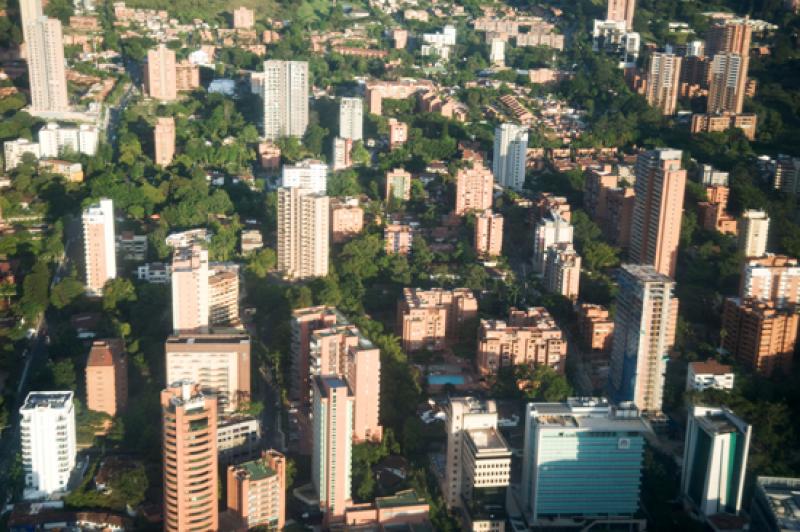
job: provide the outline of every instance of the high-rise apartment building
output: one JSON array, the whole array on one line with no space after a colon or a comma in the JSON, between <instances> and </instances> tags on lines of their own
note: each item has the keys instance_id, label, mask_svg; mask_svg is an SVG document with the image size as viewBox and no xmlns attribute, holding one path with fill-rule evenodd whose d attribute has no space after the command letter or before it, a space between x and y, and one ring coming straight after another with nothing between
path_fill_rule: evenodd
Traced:
<instances>
[{"instance_id":1,"label":"high-rise apartment building","mask_svg":"<svg viewBox=\"0 0 800 532\"><path fill-rule=\"evenodd\" d=\"M726 408L698 406L691 406L689 413L685 439L685 449L681 475L681 495L705 517L723 513L736 515L740 513L752 427Z\"/></svg>"},{"instance_id":2,"label":"high-rise apartment building","mask_svg":"<svg viewBox=\"0 0 800 532\"><path fill-rule=\"evenodd\" d=\"M171 276L173 331L197 331L207 329L209 324L209 297L208 282L209 274L208 251L198 244L176 248L173 254Z\"/></svg>"},{"instance_id":3,"label":"high-rise apartment building","mask_svg":"<svg viewBox=\"0 0 800 532\"><path fill-rule=\"evenodd\" d=\"M72 391L32 391L27 396L19 411L20 419L20 439L24 480L24 498L35 499L66 491L70 475L76 464L76 436L75 415Z\"/></svg>"},{"instance_id":4,"label":"high-rise apartment building","mask_svg":"<svg viewBox=\"0 0 800 532\"><path fill-rule=\"evenodd\" d=\"M674 278L677 260L686 177L686 171L681 168L682 151L678 150L659 148L638 155L636 166L635 199L633 209L633 220L629 255L632 261L653 266L659 272Z\"/></svg>"},{"instance_id":5,"label":"high-rise apartment building","mask_svg":"<svg viewBox=\"0 0 800 532\"><path fill-rule=\"evenodd\" d=\"M179 92L189 92L199 88L200 84L199 65L191 63L189 60L184 60L176 63L176 90Z\"/></svg>"},{"instance_id":6,"label":"high-rise apartment building","mask_svg":"<svg viewBox=\"0 0 800 532\"><path fill-rule=\"evenodd\" d=\"M456 177L456 197L455 214L461 216L473 211L482 212L492 207L494 178L490 170L477 160L472 160L472 168L459 168Z\"/></svg>"},{"instance_id":7,"label":"high-rise apartment building","mask_svg":"<svg viewBox=\"0 0 800 532\"><path fill-rule=\"evenodd\" d=\"M213 394L218 402L218 410L228 413L235 412L240 403L250 401L251 387L251 369L250 358L251 346L249 336L242 334L189 334L170 336L165 343L166 374L167 382L190 381L202 392Z\"/></svg>"},{"instance_id":8,"label":"high-rise apartment building","mask_svg":"<svg viewBox=\"0 0 800 532\"><path fill-rule=\"evenodd\" d=\"M563 403L529 403L526 408L520 502L529 523L537 525L556 526L563 523L567 527L578 519L582 521L597 518L612 520L626 520L638 512L645 442L645 434L650 430L634 406L610 406L606 400L594 398L571 398Z\"/></svg>"},{"instance_id":9,"label":"high-rise apartment building","mask_svg":"<svg viewBox=\"0 0 800 532\"><path fill-rule=\"evenodd\" d=\"M351 489L352 439L354 424L354 399L347 384L343 379L333 376L318 376L313 378L313 409L312 420L313 428L312 483L318 496L320 508L323 512L325 523L340 521L348 505L352 503Z\"/></svg>"},{"instance_id":10,"label":"high-rise apartment building","mask_svg":"<svg viewBox=\"0 0 800 532\"><path fill-rule=\"evenodd\" d=\"M511 309L508 322L500 320L481 320L478 332L477 363L481 375L496 375L501 368L524 364L531 366L546 365L563 374L565 370L565 364L567 353L567 342L555 321L544 307L533 307L526 310Z\"/></svg>"},{"instance_id":11,"label":"high-rise apartment building","mask_svg":"<svg viewBox=\"0 0 800 532\"><path fill-rule=\"evenodd\" d=\"M760 258L751 258L746 260L744 265L739 294L741 298L750 298L773 301L778 308L783 308L789 305L800 304L800 266L797 259L782 255L768 254Z\"/></svg>"},{"instance_id":12,"label":"high-rise apartment building","mask_svg":"<svg viewBox=\"0 0 800 532\"><path fill-rule=\"evenodd\" d=\"M34 7L31 2L23 2L21 9L23 16L23 31L26 42L30 92L31 96L31 107L34 112L59 112L68 110L69 106L63 45L62 23L57 19L41 16L41 2L36 2L39 7ZM40 15L29 20L25 20L36 12Z\"/></svg>"},{"instance_id":13,"label":"high-rise apartment building","mask_svg":"<svg viewBox=\"0 0 800 532\"><path fill-rule=\"evenodd\" d=\"M241 6L233 10L233 29L252 29L255 23L255 15L254 10Z\"/></svg>"},{"instance_id":14,"label":"high-rise apartment building","mask_svg":"<svg viewBox=\"0 0 800 532\"><path fill-rule=\"evenodd\" d=\"M113 417L126 408L128 396L127 361L123 339L95 340L88 355L85 372L86 384L86 406L90 411L103 412Z\"/></svg>"},{"instance_id":15,"label":"high-rise apartment building","mask_svg":"<svg viewBox=\"0 0 800 532\"><path fill-rule=\"evenodd\" d=\"M552 210L547 216L542 218L536 225L534 229L534 239L533 270L538 273L544 274L546 266L548 249L559 244L572 244L573 238L573 228L571 224L557 213Z\"/></svg>"},{"instance_id":16,"label":"high-rise apartment building","mask_svg":"<svg viewBox=\"0 0 800 532\"><path fill-rule=\"evenodd\" d=\"M561 295L573 301L577 300L579 293L581 265L581 258L570 242L549 246L546 252L544 274L544 285L549 292Z\"/></svg>"},{"instance_id":17,"label":"high-rise apartment building","mask_svg":"<svg viewBox=\"0 0 800 532\"><path fill-rule=\"evenodd\" d=\"M682 57L671 53L655 52L650 57L646 77L646 99L651 106L658 107L664 115L675 115L679 87ZM609 5L616 1L610 0Z\"/></svg>"},{"instance_id":18,"label":"high-rise apartment building","mask_svg":"<svg viewBox=\"0 0 800 532\"><path fill-rule=\"evenodd\" d=\"M308 125L309 93L309 76L308 63L304 61L291 61L269 60L264 62L264 70L265 74L263 99L264 103L264 137L268 140L276 140L282 137L299 137L303 136Z\"/></svg>"},{"instance_id":19,"label":"high-rise apartment building","mask_svg":"<svg viewBox=\"0 0 800 532\"><path fill-rule=\"evenodd\" d=\"M332 140L332 155L330 164L333 171L337 171L349 168L353 165L352 157L353 141L350 139L346 139L337 137Z\"/></svg>"},{"instance_id":20,"label":"high-rise apartment building","mask_svg":"<svg viewBox=\"0 0 800 532\"><path fill-rule=\"evenodd\" d=\"M227 507L246 522L248 528L265 527L269 529L282 530L285 523L286 464L284 455L274 450L263 451L262 458L227 467Z\"/></svg>"},{"instance_id":21,"label":"high-rise apartment building","mask_svg":"<svg viewBox=\"0 0 800 532\"><path fill-rule=\"evenodd\" d=\"M175 122L173 117L158 117L154 129L154 161L157 165L166 166L172 162L175 152Z\"/></svg>"},{"instance_id":22,"label":"high-rise apartment building","mask_svg":"<svg viewBox=\"0 0 800 532\"><path fill-rule=\"evenodd\" d=\"M284 165L282 169L281 186L287 188L300 188L307 189L314 193L325 194L327 187L328 166L321 161L310 159L309 158L292 165Z\"/></svg>"},{"instance_id":23,"label":"high-rise apartment building","mask_svg":"<svg viewBox=\"0 0 800 532\"><path fill-rule=\"evenodd\" d=\"M749 299L728 298L723 305L722 328L726 333L722 340L722 347L735 357L744 366L765 376L771 376L778 370L787 376L791 373L800 317L793 308L778 308L774 302Z\"/></svg>"},{"instance_id":24,"label":"high-rise apartment building","mask_svg":"<svg viewBox=\"0 0 800 532\"><path fill-rule=\"evenodd\" d=\"M94 156L99 143L100 132L96 126L88 124L70 127L62 126L55 122L50 122L40 129L37 135L40 147L41 157L58 157L68 151Z\"/></svg>"},{"instance_id":25,"label":"high-rise apartment building","mask_svg":"<svg viewBox=\"0 0 800 532\"><path fill-rule=\"evenodd\" d=\"M218 482L217 437L217 399L212 395L207 395L191 382L176 382L161 392L163 435L164 530L168 532L182 532L188 530L218 531Z\"/></svg>"},{"instance_id":26,"label":"high-rise apartment building","mask_svg":"<svg viewBox=\"0 0 800 532\"><path fill-rule=\"evenodd\" d=\"M386 173L386 199L387 203L393 198L400 201L406 201L410 200L411 194L411 187L412 175L401 168L395 168Z\"/></svg>"},{"instance_id":27,"label":"high-rise apartment building","mask_svg":"<svg viewBox=\"0 0 800 532\"><path fill-rule=\"evenodd\" d=\"M707 114L736 113L742 113L745 93L745 85L747 61L740 55L733 53L721 53L713 56L709 71L709 87L707 109Z\"/></svg>"},{"instance_id":28,"label":"high-rise apartment building","mask_svg":"<svg viewBox=\"0 0 800 532\"><path fill-rule=\"evenodd\" d=\"M438 288L427 290L415 288L405 288L402 297L398 303L398 333L402 340L404 350L412 351L428 347L439 349L443 347L446 339L456 339L464 325L477 318L477 300L470 289L460 288L449 290Z\"/></svg>"},{"instance_id":29,"label":"high-rise apartment building","mask_svg":"<svg viewBox=\"0 0 800 532\"><path fill-rule=\"evenodd\" d=\"M607 13L606 20L618 22L624 21L626 29L630 31L633 29L633 21L636 3L636 0L608 0L607 7Z\"/></svg>"},{"instance_id":30,"label":"high-rise apartment building","mask_svg":"<svg viewBox=\"0 0 800 532\"><path fill-rule=\"evenodd\" d=\"M511 450L498 429L498 416L495 401L483 401L470 397L451 398L446 408L446 422L447 444L444 495L448 509L461 509L463 518L462 528L466 530L501 530L506 518L505 511L506 491L510 481Z\"/></svg>"},{"instance_id":31,"label":"high-rise apartment building","mask_svg":"<svg viewBox=\"0 0 800 532\"><path fill-rule=\"evenodd\" d=\"M155 49L149 50L147 56L147 63L144 73L145 86L149 97L155 99L162 101L173 101L177 99L176 64L176 56L174 51L161 44Z\"/></svg>"},{"instance_id":32,"label":"high-rise apartment building","mask_svg":"<svg viewBox=\"0 0 800 532\"><path fill-rule=\"evenodd\" d=\"M310 189L296 187L290 188L283 187L278 190L278 232L277 253L278 269L291 279L301 279L326 276L328 272L329 244L329 198L322 193L313 193Z\"/></svg>"},{"instance_id":33,"label":"high-rise apartment building","mask_svg":"<svg viewBox=\"0 0 800 532\"><path fill-rule=\"evenodd\" d=\"M343 325L348 323L347 319L335 308L326 306L318 306L293 310L290 323L292 332L291 339L291 353L292 365L290 389L290 397L295 400L307 401L310 396L311 387L309 378L312 374L310 370L310 348L311 336L315 330L324 329L336 325Z\"/></svg>"},{"instance_id":34,"label":"high-rise apartment building","mask_svg":"<svg viewBox=\"0 0 800 532\"><path fill-rule=\"evenodd\" d=\"M609 376L610 397L616 401L633 401L640 410L647 412L660 412L662 407L664 382L667 360L674 344L678 310L678 301L673 295L674 281L649 265L626 264L621 267L619 279L619 294L616 300L616 309Z\"/></svg>"},{"instance_id":35,"label":"high-rise apartment building","mask_svg":"<svg viewBox=\"0 0 800 532\"><path fill-rule=\"evenodd\" d=\"M357 97L353 98L347 97L343 97L340 102L339 113L339 137L355 141L363 139L363 100Z\"/></svg>"},{"instance_id":36,"label":"high-rise apartment building","mask_svg":"<svg viewBox=\"0 0 800 532\"><path fill-rule=\"evenodd\" d=\"M389 133L389 141L390 149L393 149L402 145L408 141L409 127L407 123L399 121L394 118L390 118L388 121Z\"/></svg>"},{"instance_id":37,"label":"high-rise apartment building","mask_svg":"<svg viewBox=\"0 0 800 532\"><path fill-rule=\"evenodd\" d=\"M86 280L85 284L87 293L93 296L100 296L107 281L116 277L116 255L115 232L113 203L111 199L101 199L98 203L92 204L83 211L82 218L85 271Z\"/></svg>"},{"instance_id":38,"label":"high-rise apartment building","mask_svg":"<svg viewBox=\"0 0 800 532\"><path fill-rule=\"evenodd\" d=\"M474 244L476 253L481 256L492 257L496 257L502 255L504 217L499 213L495 213L487 209L476 216L474 236Z\"/></svg>"},{"instance_id":39,"label":"high-rise apartment building","mask_svg":"<svg viewBox=\"0 0 800 532\"><path fill-rule=\"evenodd\" d=\"M770 220L766 212L758 210L744 210L738 224L739 232L739 250L746 258L755 257L753 258L763 257L766 253Z\"/></svg>"},{"instance_id":40,"label":"high-rise apartment building","mask_svg":"<svg viewBox=\"0 0 800 532\"><path fill-rule=\"evenodd\" d=\"M721 53L734 53L744 57L749 57L752 34L752 29L746 20L730 20L717 22L713 24L707 33L705 51L706 55L712 57Z\"/></svg>"},{"instance_id":41,"label":"high-rise apartment building","mask_svg":"<svg viewBox=\"0 0 800 532\"><path fill-rule=\"evenodd\" d=\"M500 185L517 190L521 190L525 182L525 175L528 139L528 126L505 123L495 129L492 172Z\"/></svg>"},{"instance_id":42,"label":"high-rise apartment building","mask_svg":"<svg viewBox=\"0 0 800 532\"><path fill-rule=\"evenodd\" d=\"M31 38L29 34L31 24L35 23L40 18L44 16L43 9L42 0L19 0L19 5L20 23L23 33L23 39L25 43L29 42Z\"/></svg>"},{"instance_id":43,"label":"high-rise apartment building","mask_svg":"<svg viewBox=\"0 0 800 532\"><path fill-rule=\"evenodd\" d=\"M399 254L402 255L408 255L412 250L414 235L414 229L411 224L397 223L389 223L384 228L384 250L387 255Z\"/></svg>"}]
</instances>

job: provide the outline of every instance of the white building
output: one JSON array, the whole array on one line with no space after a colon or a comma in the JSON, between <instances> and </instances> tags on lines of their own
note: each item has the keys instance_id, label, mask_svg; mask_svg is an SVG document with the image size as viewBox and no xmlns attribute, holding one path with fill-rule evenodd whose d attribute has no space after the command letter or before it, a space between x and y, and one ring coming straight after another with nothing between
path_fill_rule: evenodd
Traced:
<instances>
[{"instance_id":1,"label":"white building","mask_svg":"<svg viewBox=\"0 0 800 532\"><path fill-rule=\"evenodd\" d=\"M38 138L42 157L58 157L66 151L92 156L96 154L99 141L99 131L95 126L84 124L77 127L63 127L51 121L38 132Z\"/></svg>"},{"instance_id":2,"label":"white building","mask_svg":"<svg viewBox=\"0 0 800 532\"><path fill-rule=\"evenodd\" d=\"M712 359L712 360L701 362L693 362L689 363L687 372L686 391L697 391L701 392L707 389L728 390L732 390L734 386L734 374L731 366L722 364Z\"/></svg>"},{"instance_id":3,"label":"white building","mask_svg":"<svg viewBox=\"0 0 800 532\"><path fill-rule=\"evenodd\" d=\"M261 424L258 418L247 416L234 416L220 419L217 428L217 445L218 457L220 465L227 465L257 458L260 450L261 436Z\"/></svg>"},{"instance_id":4,"label":"white building","mask_svg":"<svg viewBox=\"0 0 800 532\"><path fill-rule=\"evenodd\" d=\"M492 171L497 183L504 187L520 190L524 187L528 137L528 126L506 123L499 126L495 131Z\"/></svg>"},{"instance_id":5,"label":"white building","mask_svg":"<svg viewBox=\"0 0 800 532\"><path fill-rule=\"evenodd\" d=\"M361 98L351 98L343 97L340 102L339 123L339 137L343 139L360 140L363 138L363 102Z\"/></svg>"},{"instance_id":6,"label":"white building","mask_svg":"<svg viewBox=\"0 0 800 532\"><path fill-rule=\"evenodd\" d=\"M65 66L62 25L59 20L43 16L39 16L30 22L24 30L26 44L30 91L31 95L31 109L34 113L39 112L63 112L69 110L69 104Z\"/></svg>"},{"instance_id":7,"label":"white building","mask_svg":"<svg viewBox=\"0 0 800 532\"><path fill-rule=\"evenodd\" d=\"M302 61L291 61L269 60L264 62L264 138L268 140L275 140L282 137L302 137L308 125L309 95L309 77L308 62Z\"/></svg>"},{"instance_id":8,"label":"white building","mask_svg":"<svg viewBox=\"0 0 800 532\"><path fill-rule=\"evenodd\" d=\"M498 429L498 416L495 402L479 400L471 397L451 398L446 410L446 423L447 443L444 499L449 509L462 508L465 521L461 527L466 530L499 530L506 518L505 511L506 490L510 482L511 451Z\"/></svg>"},{"instance_id":9,"label":"white building","mask_svg":"<svg viewBox=\"0 0 800 532\"><path fill-rule=\"evenodd\" d=\"M329 212L329 198L323 193L314 193L309 188L296 187L282 187L278 189L277 266L287 277L294 279L302 279L314 277L323 277L328 274L330 217Z\"/></svg>"},{"instance_id":10,"label":"white building","mask_svg":"<svg viewBox=\"0 0 800 532\"><path fill-rule=\"evenodd\" d=\"M9 171L17 167L22 161L23 155L27 153L31 154L37 159L41 157L41 152L39 143L30 141L26 139L21 138L4 142L4 161L5 171Z\"/></svg>"},{"instance_id":11,"label":"white building","mask_svg":"<svg viewBox=\"0 0 800 532\"><path fill-rule=\"evenodd\" d=\"M559 244L572 244L573 240L573 228L571 224L562 217L555 211L551 211L549 215L538 222L534 230L534 243L533 268L536 273L545 273L548 249Z\"/></svg>"},{"instance_id":12,"label":"white building","mask_svg":"<svg viewBox=\"0 0 800 532\"><path fill-rule=\"evenodd\" d=\"M730 173L714 169L711 165L703 164L701 168L701 183L705 186L728 186L729 182L729 174Z\"/></svg>"},{"instance_id":13,"label":"white building","mask_svg":"<svg viewBox=\"0 0 800 532\"><path fill-rule=\"evenodd\" d=\"M71 472L75 466L76 448L75 416L72 391L55 391L39 392L35 391L28 394L20 410L20 437L23 468L25 472L24 497L29 500L47 497L66 490Z\"/></svg>"},{"instance_id":14,"label":"white building","mask_svg":"<svg viewBox=\"0 0 800 532\"><path fill-rule=\"evenodd\" d=\"M519 498L521 509L532 525L545 524L556 528L562 518L566 525L574 522L573 518L590 519L594 517L619 520L632 517L638 511L645 441L644 435L650 430L633 405L610 406L606 399L588 398L571 398L563 403L529 403L526 410L522 468Z\"/></svg>"},{"instance_id":15,"label":"white building","mask_svg":"<svg viewBox=\"0 0 800 532\"><path fill-rule=\"evenodd\" d=\"M423 33L423 42L429 44L449 46L452 46L456 44L457 32L455 27L451 25L445 25L442 32L434 33Z\"/></svg>"},{"instance_id":16,"label":"white building","mask_svg":"<svg viewBox=\"0 0 800 532\"><path fill-rule=\"evenodd\" d=\"M325 194L327 189L327 179L328 167L322 161L307 159L292 165L284 165L282 171L281 187L292 188L302 188L307 189L313 193L318 193Z\"/></svg>"},{"instance_id":17,"label":"white building","mask_svg":"<svg viewBox=\"0 0 800 532\"><path fill-rule=\"evenodd\" d=\"M498 38L493 38L490 42L490 61L492 65L501 67L505 65L505 45L507 43L503 40Z\"/></svg>"},{"instance_id":18,"label":"white building","mask_svg":"<svg viewBox=\"0 0 800 532\"><path fill-rule=\"evenodd\" d=\"M739 225L739 249L745 257L763 257L766 253L769 226L770 220L766 212L758 210L747 210L743 212Z\"/></svg>"},{"instance_id":19,"label":"white building","mask_svg":"<svg viewBox=\"0 0 800 532\"><path fill-rule=\"evenodd\" d=\"M741 506L752 427L726 408L695 406L690 409L687 427L681 478L681 495L704 516L711 516L720 513L738 514Z\"/></svg>"},{"instance_id":20,"label":"white building","mask_svg":"<svg viewBox=\"0 0 800 532\"><path fill-rule=\"evenodd\" d=\"M86 280L85 284L87 292L91 295L100 296L104 286L107 281L116 277L116 252L115 227L113 203L112 199L102 199L97 203L92 205L83 211L82 220L84 247L85 271Z\"/></svg>"},{"instance_id":21,"label":"white building","mask_svg":"<svg viewBox=\"0 0 800 532\"><path fill-rule=\"evenodd\" d=\"M170 265L163 263L156 262L137 266L137 279L145 281L154 284L168 284L171 280L171 269Z\"/></svg>"},{"instance_id":22,"label":"white building","mask_svg":"<svg viewBox=\"0 0 800 532\"><path fill-rule=\"evenodd\" d=\"M332 147L331 167L333 171L337 171L346 169L352 166L352 140L339 137L337 137L333 140Z\"/></svg>"},{"instance_id":23,"label":"white building","mask_svg":"<svg viewBox=\"0 0 800 532\"><path fill-rule=\"evenodd\" d=\"M639 55L641 41L639 33L627 31L626 21L603 20L595 19L593 27L593 50L615 53L619 56L619 62L618 66L622 68L634 67Z\"/></svg>"}]
</instances>

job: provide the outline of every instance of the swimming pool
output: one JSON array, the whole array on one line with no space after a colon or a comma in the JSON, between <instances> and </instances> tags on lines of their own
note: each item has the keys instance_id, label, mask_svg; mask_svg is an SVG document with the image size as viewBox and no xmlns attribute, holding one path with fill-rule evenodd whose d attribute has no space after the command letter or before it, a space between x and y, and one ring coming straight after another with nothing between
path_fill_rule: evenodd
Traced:
<instances>
[{"instance_id":1,"label":"swimming pool","mask_svg":"<svg viewBox=\"0 0 800 532\"><path fill-rule=\"evenodd\" d=\"M464 376L460 375L454 375L441 374L437 375L427 375L427 381L429 385L442 385L451 384L455 386L458 385L463 385L465 381Z\"/></svg>"}]
</instances>

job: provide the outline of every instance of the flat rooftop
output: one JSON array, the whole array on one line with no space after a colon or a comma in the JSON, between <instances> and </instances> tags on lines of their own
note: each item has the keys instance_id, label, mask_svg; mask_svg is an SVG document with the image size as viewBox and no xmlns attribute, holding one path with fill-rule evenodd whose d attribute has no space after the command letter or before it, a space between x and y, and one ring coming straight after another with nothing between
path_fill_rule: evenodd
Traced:
<instances>
[{"instance_id":1,"label":"flat rooftop","mask_svg":"<svg viewBox=\"0 0 800 532\"><path fill-rule=\"evenodd\" d=\"M533 405L537 424L546 428L565 428L582 429L596 431L618 431L649 432L650 428L635 409L616 407L611 406L604 400L591 400L587 398L570 398L568 402L558 403L537 403Z\"/></svg>"},{"instance_id":2,"label":"flat rooftop","mask_svg":"<svg viewBox=\"0 0 800 532\"><path fill-rule=\"evenodd\" d=\"M239 470L246 472L251 480L255 481L274 476L277 472L271 468L262 460L255 460L243 463L238 466Z\"/></svg>"},{"instance_id":3,"label":"flat rooftop","mask_svg":"<svg viewBox=\"0 0 800 532\"><path fill-rule=\"evenodd\" d=\"M29 410L39 408L64 408L68 402L72 401L73 395L73 391L57 391L55 392L30 392L27 396L21 410Z\"/></svg>"},{"instance_id":4,"label":"flat rooftop","mask_svg":"<svg viewBox=\"0 0 800 532\"><path fill-rule=\"evenodd\" d=\"M505 451L509 449L507 444L501 435L494 428L490 428L486 429L476 429L468 430L467 433L478 451Z\"/></svg>"},{"instance_id":5,"label":"flat rooftop","mask_svg":"<svg viewBox=\"0 0 800 532\"><path fill-rule=\"evenodd\" d=\"M377 508L389 508L427 504L424 498L419 497L415 490L410 489L397 492L394 496L378 497L375 500L375 504Z\"/></svg>"},{"instance_id":6,"label":"flat rooftop","mask_svg":"<svg viewBox=\"0 0 800 532\"><path fill-rule=\"evenodd\" d=\"M180 335L167 337L167 344L215 344L228 343L245 344L250 342L250 337L245 334L178 334Z\"/></svg>"},{"instance_id":7,"label":"flat rooftop","mask_svg":"<svg viewBox=\"0 0 800 532\"><path fill-rule=\"evenodd\" d=\"M738 432L739 430L729 417L724 414L712 414L710 415L697 416L696 420L701 427L710 432L717 434L724 434Z\"/></svg>"},{"instance_id":8,"label":"flat rooftop","mask_svg":"<svg viewBox=\"0 0 800 532\"><path fill-rule=\"evenodd\" d=\"M772 516L776 521L780 530L800 531L800 478L768 477L757 477L758 488L763 491L771 510Z\"/></svg>"}]
</instances>

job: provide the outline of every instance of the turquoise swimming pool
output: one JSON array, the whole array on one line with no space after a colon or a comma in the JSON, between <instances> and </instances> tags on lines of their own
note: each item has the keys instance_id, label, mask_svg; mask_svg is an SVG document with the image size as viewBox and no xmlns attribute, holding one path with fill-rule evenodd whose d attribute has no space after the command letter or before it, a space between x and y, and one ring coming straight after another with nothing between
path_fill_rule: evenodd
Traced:
<instances>
[{"instance_id":1,"label":"turquoise swimming pool","mask_svg":"<svg viewBox=\"0 0 800 532\"><path fill-rule=\"evenodd\" d=\"M452 375L443 374L439 375L427 375L427 381L429 385L442 385L451 384L455 386L458 385L463 385L465 381L464 376L460 375Z\"/></svg>"}]
</instances>

